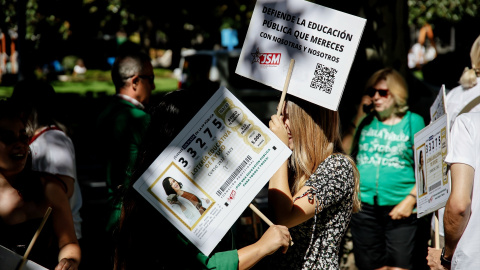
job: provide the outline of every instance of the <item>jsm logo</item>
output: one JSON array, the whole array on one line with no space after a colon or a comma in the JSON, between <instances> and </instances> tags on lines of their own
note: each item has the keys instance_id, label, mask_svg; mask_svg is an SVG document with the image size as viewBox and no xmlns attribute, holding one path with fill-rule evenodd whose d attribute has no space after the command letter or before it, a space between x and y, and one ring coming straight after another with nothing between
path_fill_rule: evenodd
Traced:
<instances>
[{"instance_id":1,"label":"jsm logo","mask_svg":"<svg viewBox=\"0 0 480 270\"><path fill-rule=\"evenodd\" d=\"M263 53L260 57L260 64L279 65L280 63L281 54L279 53Z\"/></svg>"},{"instance_id":2,"label":"jsm logo","mask_svg":"<svg viewBox=\"0 0 480 270\"><path fill-rule=\"evenodd\" d=\"M251 54L253 58L252 63L252 64L256 62L257 62L262 65L279 65L280 63L281 57L281 53L260 53L258 47L256 51L256 52Z\"/></svg>"}]
</instances>

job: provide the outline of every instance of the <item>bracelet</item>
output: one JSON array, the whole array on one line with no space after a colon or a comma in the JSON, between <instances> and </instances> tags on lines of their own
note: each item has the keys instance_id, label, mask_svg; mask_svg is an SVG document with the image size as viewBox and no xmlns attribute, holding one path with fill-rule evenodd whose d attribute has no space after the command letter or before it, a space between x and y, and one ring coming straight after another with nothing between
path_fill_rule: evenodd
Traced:
<instances>
[{"instance_id":1,"label":"bracelet","mask_svg":"<svg viewBox=\"0 0 480 270\"><path fill-rule=\"evenodd\" d=\"M410 196L414 197L415 201L416 199L416 195L414 195L410 193L407 195Z\"/></svg>"}]
</instances>

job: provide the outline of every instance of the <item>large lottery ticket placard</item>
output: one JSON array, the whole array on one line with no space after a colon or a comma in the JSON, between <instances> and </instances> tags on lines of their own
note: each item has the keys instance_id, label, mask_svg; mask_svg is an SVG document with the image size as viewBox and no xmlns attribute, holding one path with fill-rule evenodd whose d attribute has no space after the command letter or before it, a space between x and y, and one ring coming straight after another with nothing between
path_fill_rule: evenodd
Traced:
<instances>
[{"instance_id":1,"label":"large lottery ticket placard","mask_svg":"<svg viewBox=\"0 0 480 270\"><path fill-rule=\"evenodd\" d=\"M437 210L445 205L450 192L449 179L447 169L447 165L444 161L447 154L448 146L448 118L446 113L416 134L414 138L415 144L415 175L417 186L417 217L421 217Z\"/></svg>"},{"instance_id":2,"label":"large lottery ticket placard","mask_svg":"<svg viewBox=\"0 0 480 270\"><path fill-rule=\"evenodd\" d=\"M20 264L22 260L22 256L0 245L0 269L5 270L17 270L19 265ZM23 270L47 270L47 268L45 268L32 261L29 260L28 259L22 269Z\"/></svg>"},{"instance_id":3,"label":"large lottery ticket placard","mask_svg":"<svg viewBox=\"0 0 480 270\"><path fill-rule=\"evenodd\" d=\"M236 70L237 74L257 81L282 91L284 86L284 80L278 78L286 78L288 73L290 60L295 59L295 66L290 80L288 93L332 110L337 110L363 31L366 21L365 19L358 17L303 0L258 0L255 7Z\"/></svg>"},{"instance_id":4,"label":"large lottery ticket placard","mask_svg":"<svg viewBox=\"0 0 480 270\"><path fill-rule=\"evenodd\" d=\"M241 214L281 165L291 154L290 149L282 142L231 93L223 86L211 98L138 180L133 187L140 193L181 232L206 255L210 253Z\"/></svg>"}]
</instances>

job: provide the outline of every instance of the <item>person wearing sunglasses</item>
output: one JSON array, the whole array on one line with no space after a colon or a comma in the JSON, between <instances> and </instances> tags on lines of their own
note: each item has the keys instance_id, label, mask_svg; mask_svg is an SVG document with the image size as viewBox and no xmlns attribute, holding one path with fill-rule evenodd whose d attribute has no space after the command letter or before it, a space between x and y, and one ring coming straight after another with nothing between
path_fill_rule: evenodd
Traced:
<instances>
[{"instance_id":1,"label":"person wearing sunglasses","mask_svg":"<svg viewBox=\"0 0 480 270\"><path fill-rule=\"evenodd\" d=\"M68 135L66 125L58 121L60 112L59 105L59 99L54 89L49 83L38 80L27 80L20 81L16 84L12 93L11 100L17 104L18 108L22 110L23 117L27 122L26 130L30 139L28 143L31 149L32 155L32 170L51 173L65 183L72 213L77 239L82 243L82 219L80 213L83 203L82 195L77 175L76 159L75 148L72 140Z\"/></svg>"},{"instance_id":2,"label":"person wearing sunglasses","mask_svg":"<svg viewBox=\"0 0 480 270\"><path fill-rule=\"evenodd\" d=\"M0 105L0 244L22 256L26 251L36 232L43 220L48 208L52 208L51 213L45 223L29 254L28 259L37 263L49 269L66 269L77 270L81 259L81 251L75 233L73 220L68 200L66 184L59 178L50 173L34 171L31 167L31 157L29 147L29 138L18 107L10 101L1 100ZM0 268L4 269L4 264L0 263Z\"/></svg>"},{"instance_id":3,"label":"person wearing sunglasses","mask_svg":"<svg viewBox=\"0 0 480 270\"><path fill-rule=\"evenodd\" d=\"M149 124L150 116L144 110L150 99L152 91L155 89L153 68L149 55L132 48L129 52L123 51L118 55L112 67L111 74L116 91L116 95L112 97L98 117L94 135L95 152L101 167L101 176L107 183L107 193L108 214L106 227L107 237L110 238L118 222L120 214L123 189L129 183L140 144ZM113 245L110 250L113 251Z\"/></svg>"},{"instance_id":4,"label":"person wearing sunglasses","mask_svg":"<svg viewBox=\"0 0 480 270\"><path fill-rule=\"evenodd\" d=\"M419 115L408 111L407 101L408 95L407 84L401 75L393 69L385 68L374 73L367 81L365 94L370 100L371 111L367 110L367 114L356 129L353 141L351 155L356 160L360 176L360 197L362 204L362 211L352 216L351 227L356 265L360 269L411 269L413 265L417 226L417 217L413 213L416 203L416 190L414 170L414 134L425 126L423 118Z\"/></svg>"}]
</instances>

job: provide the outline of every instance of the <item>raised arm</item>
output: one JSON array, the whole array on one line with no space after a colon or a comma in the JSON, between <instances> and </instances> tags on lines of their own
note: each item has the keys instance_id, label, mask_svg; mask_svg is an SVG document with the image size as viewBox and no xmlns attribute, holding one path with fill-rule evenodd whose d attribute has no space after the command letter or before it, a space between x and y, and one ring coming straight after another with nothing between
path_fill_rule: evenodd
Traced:
<instances>
[{"instance_id":1,"label":"raised arm","mask_svg":"<svg viewBox=\"0 0 480 270\"><path fill-rule=\"evenodd\" d=\"M46 197L52 209L52 215L54 230L58 239L59 250L58 259L59 263L54 270L77 270L81 259L81 251L75 234L72 216L67 196L61 186L54 179L53 181L46 179L45 190Z\"/></svg>"},{"instance_id":2,"label":"raised arm","mask_svg":"<svg viewBox=\"0 0 480 270\"><path fill-rule=\"evenodd\" d=\"M309 202L307 198L302 198L294 202L294 198L291 194L289 183L287 161L285 161L269 181L269 190L268 194L269 198L269 202L275 214L275 223L287 226L288 228L293 227L313 217L315 213L315 207L313 202ZM281 116L273 115L269 124L272 131L288 146L288 135ZM300 195L307 191L309 187L303 187L296 195Z\"/></svg>"}]
</instances>

